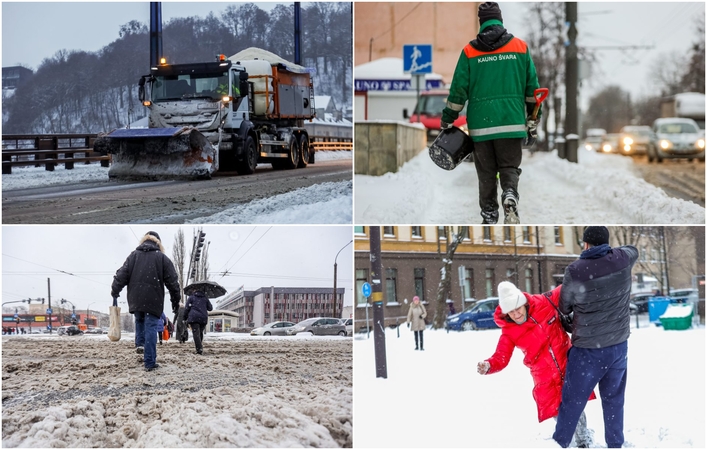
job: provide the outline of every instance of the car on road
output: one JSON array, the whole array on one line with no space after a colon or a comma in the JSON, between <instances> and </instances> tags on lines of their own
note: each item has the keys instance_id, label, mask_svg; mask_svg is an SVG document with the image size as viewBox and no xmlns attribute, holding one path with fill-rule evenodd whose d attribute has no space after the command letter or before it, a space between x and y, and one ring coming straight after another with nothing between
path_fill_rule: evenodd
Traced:
<instances>
[{"instance_id":1,"label":"car on road","mask_svg":"<svg viewBox=\"0 0 707 450\"><path fill-rule=\"evenodd\" d=\"M350 318L346 319L341 319L341 320L345 327L347 336L351 336L353 333L353 318Z\"/></svg>"},{"instance_id":2,"label":"car on road","mask_svg":"<svg viewBox=\"0 0 707 450\"><path fill-rule=\"evenodd\" d=\"M649 149L648 158L650 163L655 159L659 164L663 159L674 158L686 158L690 161L694 159L705 160L705 138L704 131L699 129L698 125L694 120L687 118L659 118L654 121L652 128L654 135L654 144Z\"/></svg>"},{"instance_id":3,"label":"car on road","mask_svg":"<svg viewBox=\"0 0 707 450\"><path fill-rule=\"evenodd\" d=\"M630 126L624 126L620 131L620 154L629 156L644 155L648 154L648 150L649 146L654 145L654 137L653 132L650 126L628 125Z\"/></svg>"},{"instance_id":4,"label":"car on road","mask_svg":"<svg viewBox=\"0 0 707 450\"><path fill-rule=\"evenodd\" d=\"M611 133L606 135L605 135L602 141L601 146L601 153L612 153L619 154L620 138L620 134L616 133Z\"/></svg>"},{"instance_id":5,"label":"car on road","mask_svg":"<svg viewBox=\"0 0 707 450\"><path fill-rule=\"evenodd\" d=\"M591 128L586 130L586 137L584 141L584 146L586 150L590 151L601 152L601 145L606 133L605 129L595 128Z\"/></svg>"},{"instance_id":6,"label":"car on road","mask_svg":"<svg viewBox=\"0 0 707 450\"><path fill-rule=\"evenodd\" d=\"M462 312L448 316L444 323L447 330L462 331L475 330L483 328L498 328L494 320L494 313L499 302L498 297L492 297L480 300L465 308Z\"/></svg>"},{"instance_id":7,"label":"car on road","mask_svg":"<svg viewBox=\"0 0 707 450\"><path fill-rule=\"evenodd\" d=\"M86 334L107 334L107 331L102 329L103 328L92 328L85 331Z\"/></svg>"},{"instance_id":8,"label":"car on road","mask_svg":"<svg viewBox=\"0 0 707 450\"><path fill-rule=\"evenodd\" d=\"M287 335L295 335L299 333L309 333L312 335L324 336L322 335L334 335L347 336L346 327L342 324L340 319L323 317L318 317L305 320L298 323L287 331Z\"/></svg>"},{"instance_id":9,"label":"car on road","mask_svg":"<svg viewBox=\"0 0 707 450\"><path fill-rule=\"evenodd\" d=\"M288 330L295 326L295 323L286 321L277 321L266 324L261 327L258 327L250 331L251 336L269 336L273 335L278 336L288 336Z\"/></svg>"},{"instance_id":10,"label":"car on road","mask_svg":"<svg viewBox=\"0 0 707 450\"><path fill-rule=\"evenodd\" d=\"M62 326L57 328L57 334L60 336L66 335L71 336L82 335L85 333L84 332L74 325L70 325L72 326Z\"/></svg>"}]
</instances>

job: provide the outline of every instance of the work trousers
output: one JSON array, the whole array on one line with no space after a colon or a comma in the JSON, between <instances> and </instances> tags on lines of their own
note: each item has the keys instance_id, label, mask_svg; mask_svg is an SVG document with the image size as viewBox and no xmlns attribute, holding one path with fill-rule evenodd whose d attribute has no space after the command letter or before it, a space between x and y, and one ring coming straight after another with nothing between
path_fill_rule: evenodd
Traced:
<instances>
[{"instance_id":1,"label":"work trousers","mask_svg":"<svg viewBox=\"0 0 707 450\"><path fill-rule=\"evenodd\" d=\"M562 393L562 398L557 419L557 423L553 439L564 448L569 446L580 416L594 387L598 384L602 406L605 430L605 440L609 448L620 448L624 442L623 428L624 416L624 403L627 374L627 340L622 343L603 348L582 348L574 346L568 352L567 368Z\"/></svg>"},{"instance_id":2,"label":"work trousers","mask_svg":"<svg viewBox=\"0 0 707 450\"><path fill-rule=\"evenodd\" d=\"M481 211L489 214L493 213L497 219L499 206L498 201L497 185L499 179L502 191L512 189L517 197L519 179L521 172L520 166L522 158L522 138L507 138L478 142L474 142L474 161L477 173L479 186L479 204Z\"/></svg>"}]
</instances>

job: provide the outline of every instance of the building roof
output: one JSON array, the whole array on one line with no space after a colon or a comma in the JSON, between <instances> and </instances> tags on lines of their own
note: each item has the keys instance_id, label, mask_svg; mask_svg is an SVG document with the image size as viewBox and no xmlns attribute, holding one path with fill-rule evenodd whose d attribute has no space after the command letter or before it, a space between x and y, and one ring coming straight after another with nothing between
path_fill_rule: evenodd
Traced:
<instances>
[{"instance_id":1,"label":"building roof","mask_svg":"<svg viewBox=\"0 0 707 450\"><path fill-rule=\"evenodd\" d=\"M412 75L403 72L403 62L402 58L386 57L356 66L354 69L355 79L364 80L410 80ZM435 73L426 74L425 79L430 80L442 80L442 75Z\"/></svg>"}]
</instances>

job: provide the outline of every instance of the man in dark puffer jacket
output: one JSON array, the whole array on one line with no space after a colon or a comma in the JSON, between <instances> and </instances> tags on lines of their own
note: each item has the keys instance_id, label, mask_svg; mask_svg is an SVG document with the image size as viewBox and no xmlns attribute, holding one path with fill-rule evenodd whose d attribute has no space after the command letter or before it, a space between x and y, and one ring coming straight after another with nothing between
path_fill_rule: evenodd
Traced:
<instances>
[{"instance_id":1,"label":"man in dark puffer jacket","mask_svg":"<svg viewBox=\"0 0 707 450\"><path fill-rule=\"evenodd\" d=\"M623 427L624 400L627 372L627 342L630 332L630 312L631 270L638 258L638 251L634 246L609 247L609 229L601 226L586 227L583 235L584 249L579 259L568 266L565 272L559 307L563 314L574 313L572 324L572 347L568 353L567 368L555 433L552 438L564 448L569 446L580 415L593 388L598 384L604 417L606 442L609 448L620 448L624 442Z\"/></svg>"},{"instance_id":2,"label":"man in dark puffer jacket","mask_svg":"<svg viewBox=\"0 0 707 450\"><path fill-rule=\"evenodd\" d=\"M128 286L128 300L129 312L135 316L135 342L137 354L144 353L144 363L146 371L151 371L158 367L156 363L156 350L158 323L164 308L165 284L170 293L173 312L177 311L181 297L178 276L173 264L165 254L159 236L156 232L150 231L142 239L138 247L130 254L121 268L116 272L112 285L112 297L117 298L124 286Z\"/></svg>"}]
</instances>

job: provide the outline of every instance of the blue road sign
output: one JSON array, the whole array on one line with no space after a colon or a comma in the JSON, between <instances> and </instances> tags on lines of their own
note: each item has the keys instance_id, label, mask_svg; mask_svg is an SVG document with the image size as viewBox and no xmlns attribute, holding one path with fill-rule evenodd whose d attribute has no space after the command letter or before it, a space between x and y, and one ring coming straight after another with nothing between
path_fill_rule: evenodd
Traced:
<instances>
[{"instance_id":1,"label":"blue road sign","mask_svg":"<svg viewBox=\"0 0 707 450\"><path fill-rule=\"evenodd\" d=\"M75 314L72 314L71 318L74 319L76 318Z\"/></svg>"},{"instance_id":2,"label":"blue road sign","mask_svg":"<svg viewBox=\"0 0 707 450\"><path fill-rule=\"evenodd\" d=\"M51 308L49 308L46 310L46 314L52 314L52 312L53 312Z\"/></svg>"},{"instance_id":3,"label":"blue road sign","mask_svg":"<svg viewBox=\"0 0 707 450\"><path fill-rule=\"evenodd\" d=\"M14 314L14 318L18 318L19 317L18 314Z\"/></svg>"},{"instance_id":4,"label":"blue road sign","mask_svg":"<svg viewBox=\"0 0 707 450\"><path fill-rule=\"evenodd\" d=\"M428 44L403 45L403 67L404 73L419 74L423 74L432 73L432 45Z\"/></svg>"},{"instance_id":5,"label":"blue road sign","mask_svg":"<svg viewBox=\"0 0 707 450\"><path fill-rule=\"evenodd\" d=\"M362 294L367 298L371 296L372 290L371 286L368 282L364 282L364 283L362 286Z\"/></svg>"}]
</instances>

